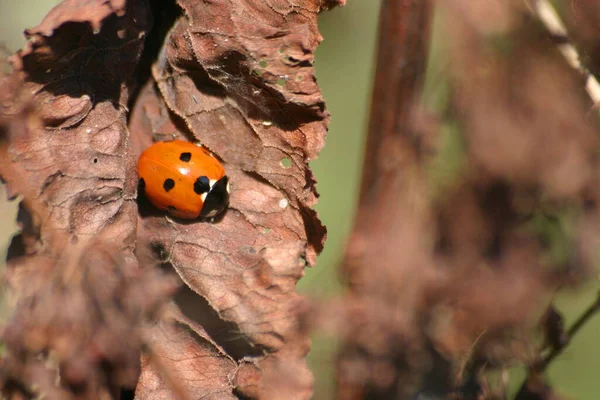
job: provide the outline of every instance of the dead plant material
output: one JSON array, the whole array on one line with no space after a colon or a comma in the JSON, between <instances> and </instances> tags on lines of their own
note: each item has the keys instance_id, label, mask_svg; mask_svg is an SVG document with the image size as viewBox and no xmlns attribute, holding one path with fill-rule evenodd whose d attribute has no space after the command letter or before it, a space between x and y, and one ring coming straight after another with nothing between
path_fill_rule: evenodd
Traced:
<instances>
[{"instance_id":1,"label":"dead plant material","mask_svg":"<svg viewBox=\"0 0 600 400\"><path fill-rule=\"evenodd\" d=\"M360 203L342 269L350 290L342 299L307 314L308 322L342 335L344 342L338 358L338 399L442 398L503 398L502 389L488 384L485 372L519 364L535 368L541 352L535 336L541 320L555 355L569 343L559 322L541 318L555 291L567 286L575 287L594 271L593 243L597 243L598 125L591 115L593 105L586 96L583 78L566 64L548 34L522 1L480 2L458 0L436 3L441 16L440 30L447 64L444 74L450 92L445 109L437 115L420 103L433 2L383 1L380 23L379 52ZM517 398L559 398L543 378L533 373ZM593 304L583 320L596 313ZM446 143L451 143L454 154L448 155ZM446 157L454 157L454 167Z\"/></svg>"},{"instance_id":2,"label":"dead plant material","mask_svg":"<svg viewBox=\"0 0 600 400\"><path fill-rule=\"evenodd\" d=\"M39 26L26 32L30 43L10 59L15 71L2 80L1 100L3 153L0 172L12 196L22 195L22 232L12 243L7 277L12 291L12 314L3 333L6 351L2 366L3 390L11 398L118 398L122 389L140 398L280 398L310 398L313 379L304 362L309 346L307 335L300 331L296 315L304 302L294 289L306 265L313 266L327 233L312 209L318 197L309 164L323 146L329 117L314 76L313 55L321 37L317 29L317 13L345 1L296 0L247 2L242 0L201 2L82 1L68 0L55 7ZM137 199L136 156L155 139L175 136L203 143L222 160L232 181L231 208L216 223L175 221ZM173 268L182 282L159 271ZM157 312L175 294L165 313Z\"/></svg>"}]
</instances>

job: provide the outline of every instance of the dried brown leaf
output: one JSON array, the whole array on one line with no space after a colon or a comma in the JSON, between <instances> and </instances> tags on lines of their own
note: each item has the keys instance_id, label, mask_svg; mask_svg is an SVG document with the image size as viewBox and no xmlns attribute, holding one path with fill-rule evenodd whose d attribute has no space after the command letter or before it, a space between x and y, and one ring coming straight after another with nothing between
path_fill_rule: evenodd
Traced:
<instances>
[{"instance_id":1,"label":"dried brown leaf","mask_svg":"<svg viewBox=\"0 0 600 400\"><path fill-rule=\"evenodd\" d=\"M137 181L126 122L129 87L150 21L147 6L135 3L92 1L67 1L54 8L39 26L28 31L29 44L12 58L14 73L2 80L2 156L0 160L0 173L8 185L11 196L22 193L23 201L19 216L24 231L11 244L7 274L15 310L3 333L3 340L7 347L2 372L2 388L10 396L35 395L56 398L106 398L124 387L134 387L139 373L140 341L135 327L155 310L173 290L173 282L165 280L152 269L140 270L134 255L137 211L135 196ZM10 394L10 387L21 388ZM56 379L60 371L60 386Z\"/></svg>"},{"instance_id":2,"label":"dried brown leaf","mask_svg":"<svg viewBox=\"0 0 600 400\"><path fill-rule=\"evenodd\" d=\"M246 350L229 354L239 365L234 381L235 392L251 398L277 398L277 393L287 393L286 398L310 398L312 380L303 360L309 348L306 336L298 332L297 310L302 301L294 289L307 261L311 266L322 247L325 231L312 208L316 201L315 181L306 163L315 157L323 145L328 116L314 76L313 53L320 39L316 26L316 16L321 2L308 1L195 3L180 1L184 12L171 30L152 72L156 86L147 85L140 95L130 123L138 153L153 139L166 134L200 141L222 159L231 181L230 210L216 223L184 223L142 208L139 236L158 252L161 261L171 264L189 287L205 299L223 321L233 323L249 346ZM222 345L223 335L213 333L213 340Z\"/></svg>"},{"instance_id":3,"label":"dried brown leaf","mask_svg":"<svg viewBox=\"0 0 600 400\"><path fill-rule=\"evenodd\" d=\"M142 357L142 372L136 391L136 398L142 399L171 399L175 398L188 399L198 398L209 399L235 399L231 380L236 368L236 362L229 357L212 341L207 333L199 326L188 320L177 311L172 310L172 317L150 326L145 329L144 337L151 350L149 354Z\"/></svg>"},{"instance_id":4,"label":"dried brown leaf","mask_svg":"<svg viewBox=\"0 0 600 400\"><path fill-rule=\"evenodd\" d=\"M23 117L21 128L11 128L7 151L9 158L4 160L3 177L11 188L27 188L31 195L47 206L47 224L41 223L40 236L46 251L62 251L61 247L50 249L58 229L70 241L101 236L118 244L133 262L136 207L134 194L136 186L135 161L131 155L126 124L127 85L140 53L145 32L149 27L148 10L140 6L126 6L122 2L117 10L111 10L107 2L99 1L74 6L70 1L57 6L39 26L29 31L30 41L25 49L13 57L15 72L6 80L23 82L23 93L33 93L29 102L39 114L29 114ZM15 96L14 103L7 106L8 110L17 110L23 105L21 96ZM90 14L82 13L81 7L86 8Z\"/></svg>"},{"instance_id":5,"label":"dried brown leaf","mask_svg":"<svg viewBox=\"0 0 600 400\"><path fill-rule=\"evenodd\" d=\"M153 75L170 110L182 118L194 137L213 150L228 164L245 172L255 174L266 180L282 192L281 199L297 209L304 221L308 237L306 257L310 264L314 264L316 253L320 252L325 231L310 208L316 201L315 181L306 165L307 161L315 158L323 144L328 115L324 110L324 103L314 77L313 54L320 37L316 28L316 13L319 7L306 0L304 6L285 1L275 5L260 1L251 6L240 3L212 3L208 6L181 3L186 13L175 25L159 59L153 69Z\"/></svg>"},{"instance_id":6,"label":"dried brown leaf","mask_svg":"<svg viewBox=\"0 0 600 400\"><path fill-rule=\"evenodd\" d=\"M132 0L94 1L68 0L55 7L38 27L28 30L29 45L11 58L16 71L1 82L2 139L5 146L0 172L12 196L20 193L25 197L20 218L24 230L11 245L8 281L18 296L13 300L18 308L24 300L43 302L12 322L5 338L14 349L26 349L4 384L20 379L18 371L35 370L41 382L51 382L47 370L42 377L33 361L38 351L56 353L66 392L60 394L49 384L41 388L47 396L68 396L84 387L88 396L110 396L137 378L137 358L142 343L148 347L136 393L141 398L199 397L224 398L239 396L273 399L285 392L285 398L310 398L313 381L304 361L309 347L307 336L299 330L297 314L302 302L294 287L306 264L313 265L324 244L325 230L312 208L318 198L309 164L323 146L328 118L312 67L314 51L321 38L317 30L317 12L345 2L308 0L202 2L179 1L183 13L168 34L152 70L153 80L138 93L136 72L147 32L151 29L149 4ZM216 223L175 221L142 203L137 217L135 161L141 150L163 134L201 141L221 158L232 181L231 208ZM200 322L181 315L146 326L140 338L139 326L172 288L172 283L157 276L144 254L147 244L159 261L171 265L196 294L179 307L202 309ZM30 372L22 376L14 396L26 395L37 379ZM227 342L231 332L218 332L218 326L238 332L235 346ZM99 367L106 361L112 366L107 372Z\"/></svg>"}]
</instances>

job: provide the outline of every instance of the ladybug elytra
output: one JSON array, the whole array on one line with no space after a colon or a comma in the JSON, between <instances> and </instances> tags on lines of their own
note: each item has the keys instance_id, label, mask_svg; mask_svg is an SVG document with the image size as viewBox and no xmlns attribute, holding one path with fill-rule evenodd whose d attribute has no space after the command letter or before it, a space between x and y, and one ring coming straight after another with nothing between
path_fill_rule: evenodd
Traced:
<instances>
[{"instance_id":1,"label":"ladybug elytra","mask_svg":"<svg viewBox=\"0 0 600 400\"><path fill-rule=\"evenodd\" d=\"M140 187L153 205L175 217L184 219L211 218L216 216L225 210L229 202L229 180L222 165L216 157L204 147L189 142L177 140L166 142L158 142L147 148L140 157L138 163L138 174Z\"/></svg>"}]
</instances>

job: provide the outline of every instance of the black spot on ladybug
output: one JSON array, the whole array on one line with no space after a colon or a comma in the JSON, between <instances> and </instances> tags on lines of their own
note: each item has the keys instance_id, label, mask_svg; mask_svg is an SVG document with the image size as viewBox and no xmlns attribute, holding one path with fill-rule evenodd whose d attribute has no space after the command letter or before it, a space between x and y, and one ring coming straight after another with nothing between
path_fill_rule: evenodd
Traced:
<instances>
[{"instance_id":1,"label":"black spot on ladybug","mask_svg":"<svg viewBox=\"0 0 600 400\"><path fill-rule=\"evenodd\" d=\"M145 191L146 183L145 185L145 180L142 178L140 178L138 182L138 193L144 193Z\"/></svg>"},{"instance_id":2,"label":"black spot on ladybug","mask_svg":"<svg viewBox=\"0 0 600 400\"><path fill-rule=\"evenodd\" d=\"M181 152L179 159L184 162L189 162L191 160L192 154L189 152L183 152L182 154Z\"/></svg>"},{"instance_id":3,"label":"black spot on ladybug","mask_svg":"<svg viewBox=\"0 0 600 400\"><path fill-rule=\"evenodd\" d=\"M210 189L210 182L207 176L199 176L194 183L194 192L199 195L205 193L207 193Z\"/></svg>"},{"instance_id":4,"label":"black spot on ladybug","mask_svg":"<svg viewBox=\"0 0 600 400\"><path fill-rule=\"evenodd\" d=\"M163 184L163 189L167 192L174 188L175 184L174 180L170 178L166 178Z\"/></svg>"},{"instance_id":5,"label":"black spot on ladybug","mask_svg":"<svg viewBox=\"0 0 600 400\"><path fill-rule=\"evenodd\" d=\"M170 205L170 206L167 207L167 210L173 212L177 210L176 207Z\"/></svg>"}]
</instances>

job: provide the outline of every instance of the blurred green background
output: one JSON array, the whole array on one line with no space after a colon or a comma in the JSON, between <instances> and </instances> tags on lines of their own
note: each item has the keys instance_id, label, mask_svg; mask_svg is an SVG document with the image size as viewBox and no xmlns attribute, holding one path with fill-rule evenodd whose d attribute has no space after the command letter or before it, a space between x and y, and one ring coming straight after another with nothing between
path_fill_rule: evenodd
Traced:
<instances>
[{"instance_id":1,"label":"blurred green background","mask_svg":"<svg viewBox=\"0 0 600 400\"><path fill-rule=\"evenodd\" d=\"M328 230L328 240L317 267L308 270L298 286L300 291L317 298L326 298L341 290L337 278L337 270L356 206L361 170L364 135L367 126L370 93L374 68L377 22L381 0L348 0L348 5L322 14L320 18L320 29L325 39L317 51L315 66L318 78L332 116L327 144L320 157L311 164L319 182L318 189L321 195L317 209ZM549 376L560 392L573 399L600 399L600 384L596 381L600 367L600 348L597 344L597 336L600 331L600 319L596 319L583 330L550 369ZM58 0L21 0L17 2L0 0L0 39L12 53L24 44L23 29L35 26L53 5L57 4ZM315 334L309 361L315 375L315 399L331 399L334 387L333 363L336 341ZM588 289L575 295L566 293L559 297L558 306L566 315L568 324L572 322L594 297L598 284L594 280ZM6 202L0 192L0 247L4 251L15 229L16 204ZM445 90L438 90L440 66L438 51L439 41L435 40L434 50L427 88L428 102L432 105L439 102ZM511 388L517 387L523 374L519 369L511 372Z\"/></svg>"}]
</instances>

